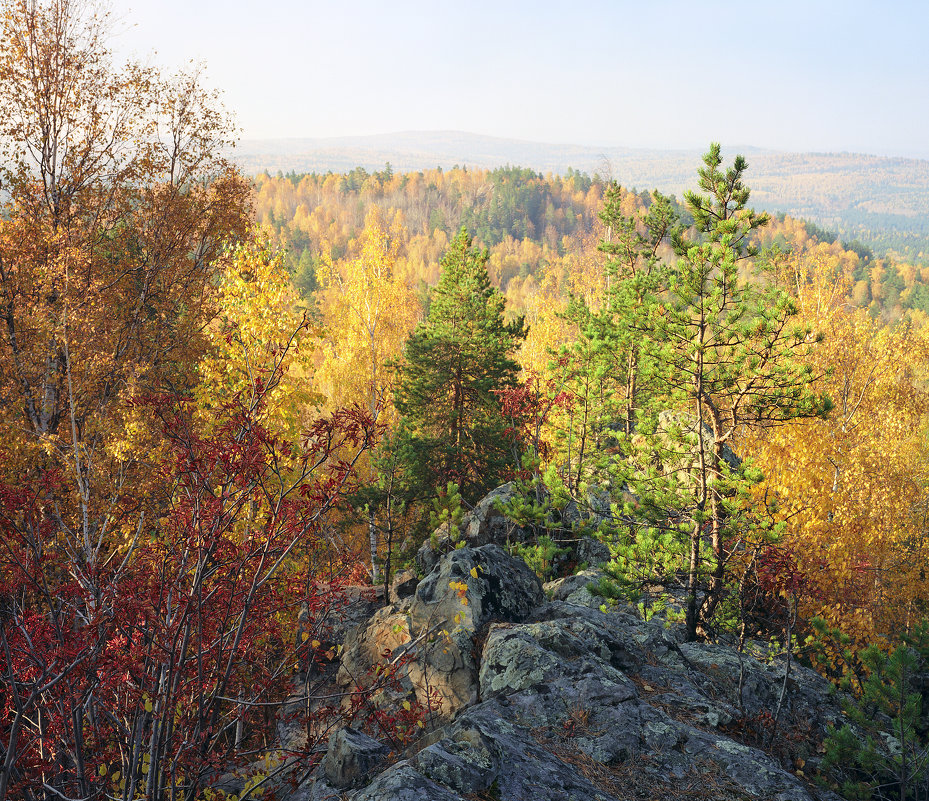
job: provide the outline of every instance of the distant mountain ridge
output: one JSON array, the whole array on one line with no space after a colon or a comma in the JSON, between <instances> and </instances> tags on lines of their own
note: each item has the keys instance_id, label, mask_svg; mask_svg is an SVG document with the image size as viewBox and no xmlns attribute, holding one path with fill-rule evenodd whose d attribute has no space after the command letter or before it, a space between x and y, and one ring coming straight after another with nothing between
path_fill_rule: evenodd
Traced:
<instances>
[{"instance_id":1,"label":"distant mountain ridge","mask_svg":"<svg viewBox=\"0 0 929 801\"><path fill-rule=\"evenodd\" d=\"M243 140L233 155L237 162L250 174L266 171L325 172L344 172L360 166L368 170L380 170L388 160L395 171L405 172L440 167L447 169L456 165L488 169L508 165L527 167L543 173L564 174L569 168L606 177L620 177L609 174L614 164L633 165L643 161L658 164L670 160L675 166L671 172L682 181L685 168L701 155L698 151L674 151L548 143L502 138L456 131L408 131L378 135L325 138L304 138Z\"/></svg>"},{"instance_id":2,"label":"distant mountain ridge","mask_svg":"<svg viewBox=\"0 0 929 801\"><path fill-rule=\"evenodd\" d=\"M379 135L314 139L243 140L231 155L246 173L347 172L359 166L369 171L381 170L388 161L395 172L407 172L439 167L493 168L508 165L526 167L542 173L563 174L572 169L617 180L621 185L642 190L656 189L680 197L684 190L694 186L702 152L695 150L669 150L545 143L501 138L455 131L410 131ZM723 146L724 159L730 160L738 151L749 160L748 182L754 207L801 217L837 232L845 240L859 239L881 252L929 263L929 160L847 153L789 153L747 146Z\"/></svg>"}]
</instances>

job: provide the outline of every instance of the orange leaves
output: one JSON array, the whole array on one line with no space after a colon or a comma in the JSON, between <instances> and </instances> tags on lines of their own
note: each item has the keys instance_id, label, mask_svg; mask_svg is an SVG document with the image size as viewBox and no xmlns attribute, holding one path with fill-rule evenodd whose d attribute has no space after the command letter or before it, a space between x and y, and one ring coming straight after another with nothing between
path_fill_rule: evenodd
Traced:
<instances>
[{"instance_id":1,"label":"orange leaves","mask_svg":"<svg viewBox=\"0 0 929 801\"><path fill-rule=\"evenodd\" d=\"M195 72L169 80L140 67L115 68L108 53L105 18L83 3L25 3L5 3L0 11L0 166L0 293L4 317L0 339L0 443L4 449L0 476L25 477L40 469L60 469L67 480L55 499L60 529L72 533L88 564L105 557L111 545L102 534L133 525L141 506L162 507L151 480L164 443L145 410L133 403L140 395L168 388L185 393L193 385L193 367L206 345L202 332L209 315L213 291L211 263L226 241L243 233L248 213L248 186L218 154L228 137L223 114Z\"/></svg>"},{"instance_id":2,"label":"orange leaves","mask_svg":"<svg viewBox=\"0 0 929 801\"><path fill-rule=\"evenodd\" d=\"M455 591L458 598L463 607L468 605L468 600L467 596L468 586L466 582L450 581L449 584L449 588ZM472 576L476 576L476 568L472 570Z\"/></svg>"}]
</instances>

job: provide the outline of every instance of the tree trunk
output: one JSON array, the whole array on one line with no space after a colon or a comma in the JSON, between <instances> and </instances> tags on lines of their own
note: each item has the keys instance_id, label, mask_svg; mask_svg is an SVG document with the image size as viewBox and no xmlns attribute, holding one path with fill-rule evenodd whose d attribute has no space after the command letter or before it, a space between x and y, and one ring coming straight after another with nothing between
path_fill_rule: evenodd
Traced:
<instances>
[{"instance_id":1,"label":"tree trunk","mask_svg":"<svg viewBox=\"0 0 929 801\"><path fill-rule=\"evenodd\" d=\"M369 510L368 517L368 527L371 567L372 585L376 585L379 581L379 572L377 560L377 548L378 544L377 531L374 513Z\"/></svg>"}]
</instances>

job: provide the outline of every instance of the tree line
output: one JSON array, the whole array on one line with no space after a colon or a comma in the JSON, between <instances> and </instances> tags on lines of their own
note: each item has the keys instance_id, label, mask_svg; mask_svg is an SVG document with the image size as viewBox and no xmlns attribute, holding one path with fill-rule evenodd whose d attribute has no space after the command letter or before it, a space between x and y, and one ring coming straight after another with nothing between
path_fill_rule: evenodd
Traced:
<instances>
[{"instance_id":1,"label":"tree line","mask_svg":"<svg viewBox=\"0 0 929 801\"><path fill-rule=\"evenodd\" d=\"M401 259L416 281L433 286L438 279L437 265L446 246L463 225L481 246L489 248L491 281L506 294L511 307L522 309L548 274L572 272L576 256L604 235L598 215L608 181L570 170L566 176L544 175L511 166L494 170L437 169L405 174L386 170L372 175L360 168L347 174L256 176L256 210L259 221L275 231L275 241L286 251L285 261L298 287L308 296L317 288L316 274L324 258L342 259L358 244L369 209L376 208L394 225ZM866 231L843 229L843 238L813 223L778 214L759 235L768 243L776 242L786 249L821 247L840 265L850 279L849 300L884 320L898 320L907 310L929 311L929 270L919 258L889 249ZM650 192L628 188L627 211L650 204ZM670 198L678 214L688 222L687 205Z\"/></svg>"}]
</instances>

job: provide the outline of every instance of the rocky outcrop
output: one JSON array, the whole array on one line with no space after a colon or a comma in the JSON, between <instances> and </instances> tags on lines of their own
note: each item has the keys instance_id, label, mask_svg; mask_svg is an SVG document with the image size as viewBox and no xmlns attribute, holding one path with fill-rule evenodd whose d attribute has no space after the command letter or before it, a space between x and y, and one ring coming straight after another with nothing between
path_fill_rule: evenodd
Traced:
<instances>
[{"instance_id":1,"label":"rocky outcrop","mask_svg":"<svg viewBox=\"0 0 929 801\"><path fill-rule=\"evenodd\" d=\"M553 600L560 601L566 601L572 604L592 608L598 608L604 603L604 599L593 594L590 590L591 586L596 586L606 575L602 570L595 568L584 570L574 575L545 583L544 588L547 596Z\"/></svg>"},{"instance_id":2,"label":"rocky outcrop","mask_svg":"<svg viewBox=\"0 0 929 801\"><path fill-rule=\"evenodd\" d=\"M456 801L479 798L506 801L613 801L662 797L700 801L823 801L837 797L806 781L819 763L826 727L842 720L841 705L824 679L800 665L760 659L722 643L683 643L681 628L656 616L645 622L633 607L607 605L589 590L605 575L596 567L542 586L527 566L494 543L458 548L440 556L411 595L409 575L393 604L378 611L346 637L338 676L342 688L364 683L374 665L386 661L401 665L400 689L382 693L381 703L397 705L415 697L423 702L436 693L441 717L419 743L385 758L383 745L348 729L332 737L326 757L311 779L292 796L293 801L345 800Z\"/></svg>"},{"instance_id":3,"label":"rocky outcrop","mask_svg":"<svg viewBox=\"0 0 929 801\"><path fill-rule=\"evenodd\" d=\"M522 622L492 622L480 655L478 702L462 710L454 721L434 733L430 744L385 771L350 798L360 801L372 799L434 799L497 798L503 801L615 801L666 794L679 799L681 787L693 787L687 798L719 801L756 798L774 801L810 801L835 797L810 785L793 768L798 764L814 765L824 726L842 714L823 679L795 664L788 679L779 723L785 740L794 744L788 762L762 749L765 728L752 740L749 724L774 710L784 684L783 665L768 665L719 644L683 644L659 622L645 623L630 610L603 611L558 600L538 604ZM582 591L566 582L559 587L569 595Z\"/></svg>"},{"instance_id":4,"label":"rocky outcrop","mask_svg":"<svg viewBox=\"0 0 929 801\"><path fill-rule=\"evenodd\" d=\"M611 556L610 550L604 543L590 537L583 537L578 542L575 550L577 562L591 567L595 567L610 560Z\"/></svg>"},{"instance_id":5,"label":"rocky outcrop","mask_svg":"<svg viewBox=\"0 0 929 801\"><path fill-rule=\"evenodd\" d=\"M411 765L424 776L463 795L539 801L616 801L617 797L586 778L576 766L559 758L551 751L543 737L520 723L514 721L508 704L493 699L465 712L449 729L447 736L423 750L411 760Z\"/></svg>"},{"instance_id":6,"label":"rocky outcrop","mask_svg":"<svg viewBox=\"0 0 929 801\"><path fill-rule=\"evenodd\" d=\"M492 543L503 546L510 542L526 540L527 532L508 518L498 507L515 497L517 491L516 484L507 483L490 492L469 512L463 518L459 526L450 531L447 526L440 527L432 536L426 539L416 554L417 565L423 573L428 574L435 566L443 555L460 545L473 548Z\"/></svg>"},{"instance_id":7,"label":"rocky outcrop","mask_svg":"<svg viewBox=\"0 0 929 801\"><path fill-rule=\"evenodd\" d=\"M665 455L664 470L669 473L673 472L682 476L691 475L697 469L699 458L697 450L698 430L696 418L690 413L666 410L659 414L656 433L663 441L668 451ZM722 445L722 460L732 470L738 469L742 461L729 445ZM715 439L710 427L704 423L701 432L707 453L715 446Z\"/></svg>"},{"instance_id":8,"label":"rocky outcrop","mask_svg":"<svg viewBox=\"0 0 929 801\"><path fill-rule=\"evenodd\" d=\"M335 788L344 788L356 786L369 776L374 768L389 753L389 748L377 740L363 733L350 728L344 728L334 732L330 739L327 752L322 763L323 772L329 785Z\"/></svg>"},{"instance_id":9,"label":"rocky outcrop","mask_svg":"<svg viewBox=\"0 0 929 801\"><path fill-rule=\"evenodd\" d=\"M448 788L429 779L407 762L400 762L383 773L359 794L353 797L352 801L466 801L461 796Z\"/></svg>"},{"instance_id":10,"label":"rocky outcrop","mask_svg":"<svg viewBox=\"0 0 929 801\"><path fill-rule=\"evenodd\" d=\"M536 610L522 626L492 626L482 656L480 674L481 696L506 707L506 717L528 731L555 738L568 731L572 748L593 762L604 767L634 764L656 784L683 781L688 775L709 775L718 769L742 792L757 798L799 801L814 798L807 784L759 746L767 729L760 726L756 743L743 736L762 711L775 712L784 672L722 647L702 644L681 645L660 625L646 624L629 612L604 612L555 601ZM797 735L795 764L816 762L815 742L822 740L824 724L841 716L837 702L829 698L827 685L816 673L794 666L786 695L792 700L781 709L780 728L783 736ZM740 675L742 679L742 702L738 700ZM470 709L456 724L475 712Z\"/></svg>"},{"instance_id":11,"label":"rocky outcrop","mask_svg":"<svg viewBox=\"0 0 929 801\"><path fill-rule=\"evenodd\" d=\"M415 593L419 580L415 572L411 570L403 570L394 577L389 589L388 602L392 604L398 604Z\"/></svg>"},{"instance_id":12,"label":"rocky outcrop","mask_svg":"<svg viewBox=\"0 0 929 801\"><path fill-rule=\"evenodd\" d=\"M541 583L524 562L510 557L497 545L490 544L475 548L460 548L446 555L419 584L414 595L397 605L385 607L346 638L338 681L342 687L366 686L372 669L387 652L389 662L405 661L400 671L400 681L404 691L414 694L423 705L438 702L438 711L447 718L476 701L478 689L478 665L475 647L478 632L491 621L514 622L524 619L543 599Z\"/></svg>"}]
</instances>

